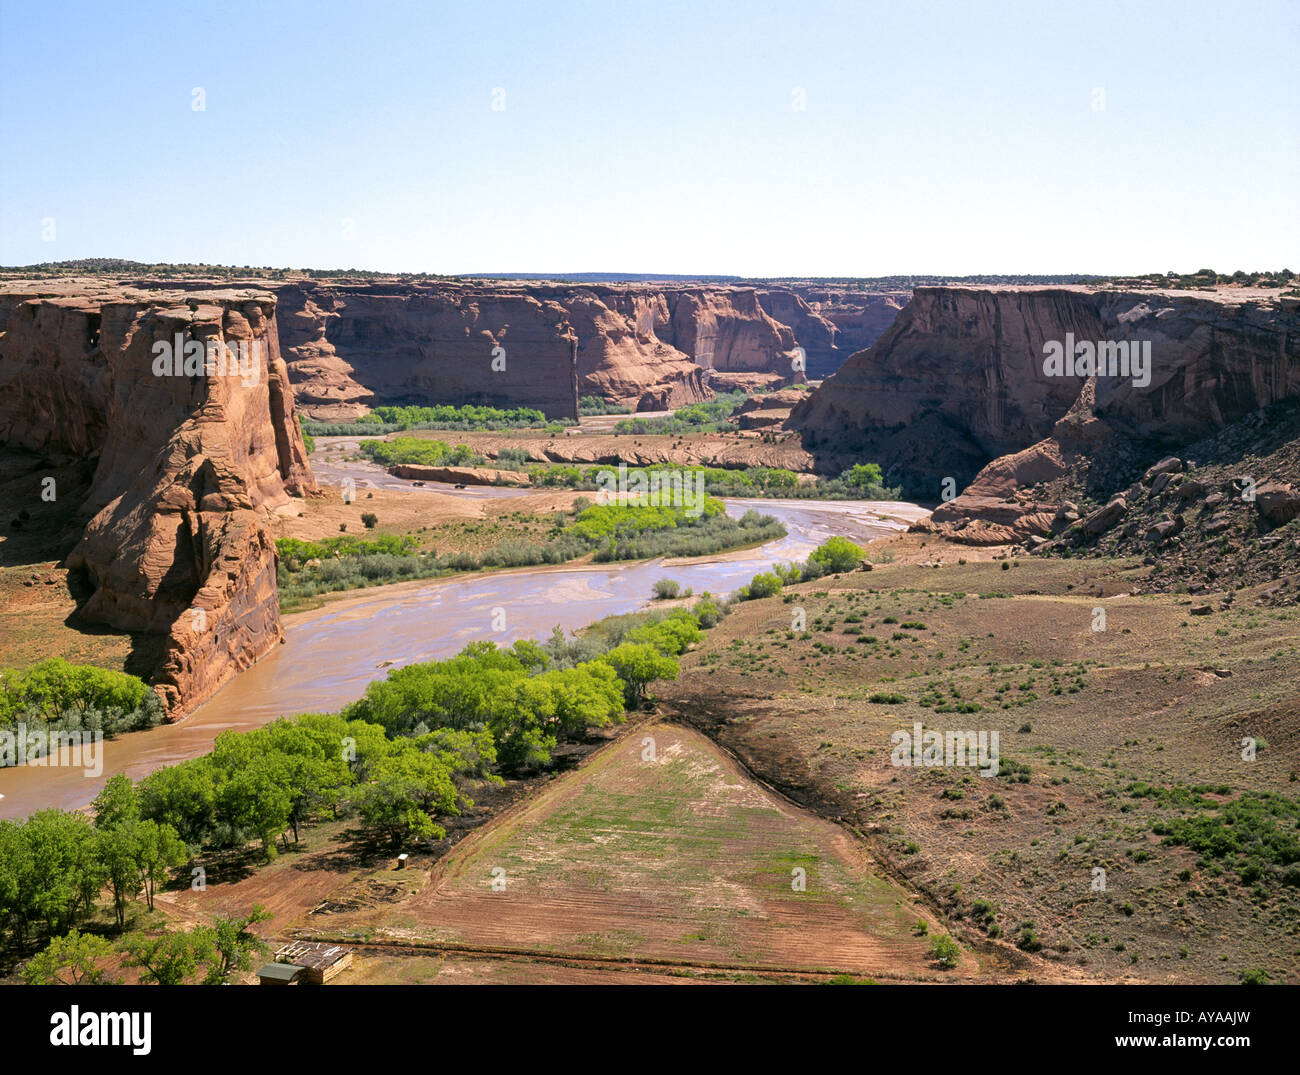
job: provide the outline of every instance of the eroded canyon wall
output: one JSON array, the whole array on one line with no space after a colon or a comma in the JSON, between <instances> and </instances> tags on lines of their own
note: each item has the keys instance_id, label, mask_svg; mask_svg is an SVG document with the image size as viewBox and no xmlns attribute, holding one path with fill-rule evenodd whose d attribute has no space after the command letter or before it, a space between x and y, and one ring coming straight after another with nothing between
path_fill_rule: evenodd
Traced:
<instances>
[{"instance_id":1,"label":"eroded canyon wall","mask_svg":"<svg viewBox=\"0 0 1300 1075\"><path fill-rule=\"evenodd\" d=\"M281 340L300 408L307 416L324 421L348 421L379 404L477 403L503 407L532 406L552 417L575 417L579 398L590 395L636 410L658 410L710 399L715 389L794 383L805 379L794 360L797 332L764 309L754 288L697 286L414 283L298 282L277 286ZM804 306L802 324L821 354L832 355L831 330Z\"/></svg>"},{"instance_id":2,"label":"eroded canyon wall","mask_svg":"<svg viewBox=\"0 0 1300 1075\"><path fill-rule=\"evenodd\" d=\"M1300 313L1296 299L1271 291L1231 289L1200 293L1074 287L982 289L962 287L918 288L910 305L876 345L856 355L791 414L790 424L824 460L870 459L882 463L892 480L904 482L912 495L940 501L945 477L952 476L961 495L936 509L931 525L970 540L999 542L1047 533L1060 503L1041 497L1047 485L1070 474L1094 496L1118 488L1164 453L1196 441L1272 404L1300 397ZM1150 355L1149 378L1131 368L1128 375L1050 376L1044 372L1045 342L1119 343Z\"/></svg>"},{"instance_id":3,"label":"eroded canyon wall","mask_svg":"<svg viewBox=\"0 0 1300 1075\"><path fill-rule=\"evenodd\" d=\"M564 305L521 288L488 288L451 284L345 284L302 282L277 287L281 341L299 405L306 416L326 421L349 421L379 404L474 404L507 408L523 406L537 407L551 417L577 417L577 340Z\"/></svg>"},{"instance_id":4,"label":"eroded canyon wall","mask_svg":"<svg viewBox=\"0 0 1300 1075\"><path fill-rule=\"evenodd\" d=\"M291 509L291 498L316 491L299 428L288 371L280 353L273 294L254 290L145 292L63 280L57 284L12 288L0 295L0 444L29 463L34 506L41 470L76 462L94 464L87 484L59 490L60 497L75 497L83 530L68 558L69 569L84 572L93 592L78 613L87 620L163 638L161 664L152 680L170 716L181 716L278 643L281 637L271 512ZM212 371L169 364L178 345L204 366L212 360Z\"/></svg>"},{"instance_id":5,"label":"eroded canyon wall","mask_svg":"<svg viewBox=\"0 0 1300 1075\"><path fill-rule=\"evenodd\" d=\"M1061 289L1006 291L950 287L920 287L897 319L873 347L854 355L791 414L790 426L805 433L806 446L825 455L866 458L881 463L891 481L904 481L913 495L939 499L941 480L950 476L963 486L989 458L1022 448L1046 435L1079 395L1082 377L1044 378L1041 367L1043 343L1072 330L1079 339L1095 339L1102 328L1098 312L1082 293Z\"/></svg>"},{"instance_id":6,"label":"eroded canyon wall","mask_svg":"<svg viewBox=\"0 0 1300 1075\"><path fill-rule=\"evenodd\" d=\"M791 327L797 343L806 352L806 373L809 380L821 380L835 373L851 355L875 343L888 329L912 295L910 291L872 291L793 284L790 288L759 290L758 295L763 308L776 320Z\"/></svg>"}]
</instances>

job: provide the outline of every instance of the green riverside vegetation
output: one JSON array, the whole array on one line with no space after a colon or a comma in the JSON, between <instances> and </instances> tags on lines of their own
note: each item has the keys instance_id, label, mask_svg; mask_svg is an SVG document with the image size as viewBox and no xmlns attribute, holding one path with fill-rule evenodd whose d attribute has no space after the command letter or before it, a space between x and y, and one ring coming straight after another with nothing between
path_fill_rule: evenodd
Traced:
<instances>
[{"instance_id":1,"label":"green riverside vegetation","mask_svg":"<svg viewBox=\"0 0 1300 1075\"><path fill-rule=\"evenodd\" d=\"M560 564L591 554L596 562L611 562L665 556L699 556L760 544L785 535L785 527L775 519L750 510L737 520L728 516L720 501L706 497L700 516L690 516L685 508L588 504L580 497L573 512L555 525L543 542L511 540L479 554L465 551L441 555L417 548L414 537L335 538L314 542L286 539L277 540L279 590L282 608L330 592L482 569Z\"/></svg>"},{"instance_id":2,"label":"green riverside vegetation","mask_svg":"<svg viewBox=\"0 0 1300 1075\"><path fill-rule=\"evenodd\" d=\"M94 666L76 665L56 657L22 670L0 669L0 767L16 764L18 753L16 739L21 724L26 738L25 757L32 758L47 754L50 736L59 733L101 733L106 737L159 724L163 716L160 700L143 680L135 676Z\"/></svg>"},{"instance_id":3,"label":"green riverside vegetation","mask_svg":"<svg viewBox=\"0 0 1300 1075\"><path fill-rule=\"evenodd\" d=\"M33 954L24 974L29 982L105 981L100 963L118 951L150 981L174 984L189 981L219 982L248 967L257 946L247 929L263 912L182 932L127 932L129 912L141 895L152 912L155 893L203 852L254 848L268 861L310 822L352 817L368 840L395 847L445 837L442 821L473 805L472 789L549 766L557 743L625 719L625 709L643 704L652 681L677 676L677 658L726 612L707 594L694 607L610 617L575 638L557 628L547 642L519 641L507 649L477 641L450 659L396 668L338 714L316 713L280 719L248 732L223 732L210 753L154 772L136 785L123 774L111 777L94 803L94 815L48 808L22 821L0 821L0 955ZM99 925L99 901L108 894L113 924ZM96 934L117 933L116 944ZM55 706L68 700L56 690Z\"/></svg>"},{"instance_id":4,"label":"green riverside vegetation","mask_svg":"<svg viewBox=\"0 0 1300 1075\"><path fill-rule=\"evenodd\" d=\"M436 405L432 406L380 406L350 423L304 422L304 431L316 436L361 435L370 436L415 429L436 429L485 431L530 428L561 430L574 422L569 419L558 421L551 420L541 411L534 408L520 407L506 409L487 406L463 405Z\"/></svg>"}]
</instances>

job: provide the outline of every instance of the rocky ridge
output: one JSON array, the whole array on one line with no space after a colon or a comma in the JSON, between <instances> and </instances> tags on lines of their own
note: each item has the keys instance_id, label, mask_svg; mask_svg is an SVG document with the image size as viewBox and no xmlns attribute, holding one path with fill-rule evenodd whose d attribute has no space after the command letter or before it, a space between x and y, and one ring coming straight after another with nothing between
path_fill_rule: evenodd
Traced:
<instances>
[{"instance_id":1,"label":"rocky ridge","mask_svg":"<svg viewBox=\"0 0 1300 1075\"><path fill-rule=\"evenodd\" d=\"M261 290L142 291L75 281L7 289L0 297L0 443L4 444L6 499L21 506L27 528L40 528L45 475L71 475L54 486L55 503L73 504L72 529L50 539L74 542L66 566L86 579L91 592L78 614L83 619L154 637L161 644L153 683L171 719L184 714L273 647L281 638L271 513L291 509L291 498L316 492L296 416L288 372L279 350L274 296ZM196 343L207 356L220 344L246 360L241 370L210 376L159 371L159 358L177 344Z\"/></svg>"}]
</instances>

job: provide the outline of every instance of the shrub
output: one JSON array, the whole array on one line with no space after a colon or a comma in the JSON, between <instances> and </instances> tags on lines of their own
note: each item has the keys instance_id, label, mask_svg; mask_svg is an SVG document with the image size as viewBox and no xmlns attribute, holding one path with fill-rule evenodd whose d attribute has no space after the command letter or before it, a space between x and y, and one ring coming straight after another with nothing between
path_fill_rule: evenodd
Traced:
<instances>
[{"instance_id":1,"label":"shrub","mask_svg":"<svg viewBox=\"0 0 1300 1075\"><path fill-rule=\"evenodd\" d=\"M666 578L656 581L653 585L653 592L655 597L659 599L672 599L679 596L681 589L680 584L674 580Z\"/></svg>"},{"instance_id":2,"label":"shrub","mask_svg":"<svg viewBox=\"0 0 1300 1075\"><path fill-rule=\"evenodd\" d=\"M782 589L782 582L776 574L769 572L765 572L754 576L750 583L739 590L738 594L742 600L751 600L774 596L780 593Z\"/></svg>"},{"instance_id":3,"label":"shrub","mask_svg":"<svg viewBox=\"0 0 1300 1075\"><path fill-rule=\"evenodd\" d=\"M936 961L943 969L950 969L958 964L960 957L960 948L949 935L944 934L936 937L932 940L929 951L930 957Z\"/></svg>"},{"instance_id":4,"label":"shrub","mask_svg":"<svg viewBox=\"0 0 1300 1075\"><path fill-rule=\"evenodd\" d=\"M856 568L862 560L864 553L861 547L845 538L836 536L830 539L813 551L809 560L817 563L829 574L842 573Z\"/></svg>"}]
</instances>

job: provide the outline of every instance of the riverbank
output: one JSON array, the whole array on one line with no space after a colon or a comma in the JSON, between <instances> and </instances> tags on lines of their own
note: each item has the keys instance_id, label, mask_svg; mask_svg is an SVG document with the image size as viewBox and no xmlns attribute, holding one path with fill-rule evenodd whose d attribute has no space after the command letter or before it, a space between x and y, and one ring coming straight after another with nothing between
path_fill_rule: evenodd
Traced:
<instances>
[{"instance_id":1,"label":"riverbank","mask_svg":"<svg viewBox=\"0 0 1300 1075\"><path fill-rule=\"evenodd\" d=\"M315 610L284 617L284 643L239 676L181 722L131 734L102 744L102 772L88 777L80 770L28 767L0 770L0 817L18 817L49 805L73 810L88 804L108 777L120 771L138 780L156 769L206 752L224 729L248 730L287 714L336 710L360 696L369 681L383 677L391 667L451 656L478 638L508 645L521 638L546 638L556 626L573 633L606 616L634 611L651 603L653 583L667 574L696 593L727 594L776 562L798 562L829 537L840 533L863 544L900 532L908 517L925 515L916 505L869 505L856 513L845 504L761 501L762 507L785 522L788 536L753 549L670 563L660 560L598 565L563 565L509 570L384 586L347 594ZM752 505L738 501L727 510L741 514Z\"/></svg>"}]
</instances>

